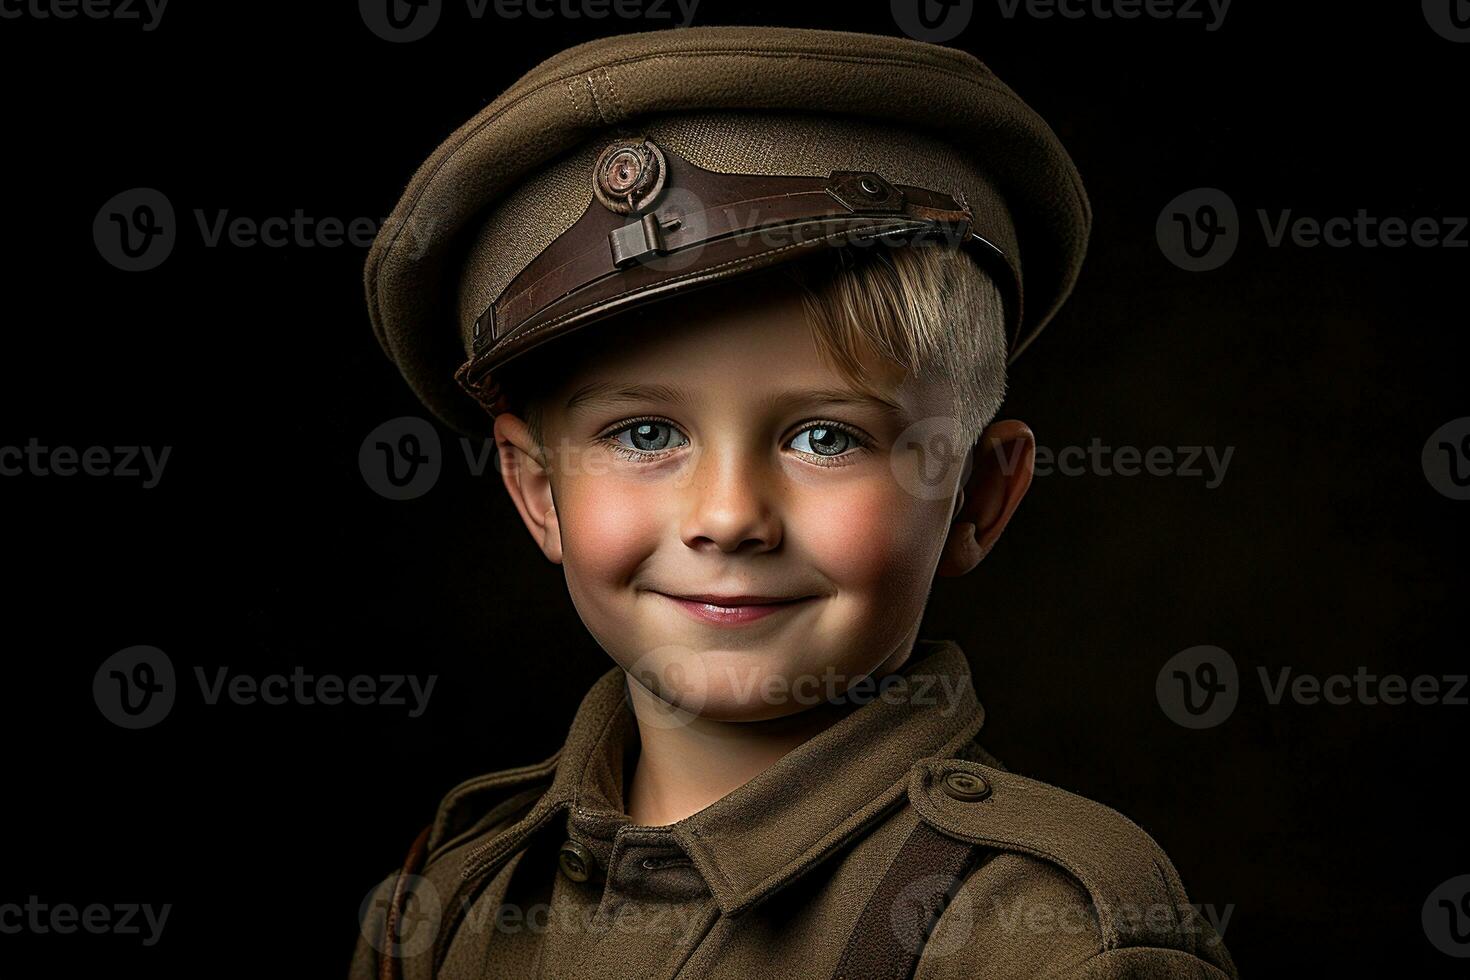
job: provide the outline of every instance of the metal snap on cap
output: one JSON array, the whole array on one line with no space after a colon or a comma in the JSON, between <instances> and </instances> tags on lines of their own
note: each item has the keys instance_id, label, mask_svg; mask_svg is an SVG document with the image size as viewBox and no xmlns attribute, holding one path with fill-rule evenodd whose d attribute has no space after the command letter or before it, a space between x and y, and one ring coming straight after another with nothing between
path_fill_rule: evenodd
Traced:
<instances>
[{"instance_id":1,"label":"metal snap on cap","mask_svg":"<svg viewBox=\"0 0 1470 980\"><path fill-rule=\"evenodd\" d=\"M942 778L942 786L945 793L954 799L966 802L972 802L986 799L991 793L991 787L985 779L978 775L962 771L951 771Z\"/></svg>"},{"instance_id":2,"label":"metal snap on cap","mask_svg":"<svg viewBox=\"0 0 1470 980\"><path fill-rule=\"evenodd\" d=\"M589 879L595 861L588 849L575 841L569 840L561 845L558 857L559 865L563 873L572 881L583 882Z\"/></svg>"},{"instance_id":3,"label":"metal snap on cap","mask_svg":"<svg viewBox=\"0 0 1470 980\"><path fill-rule=\"evenodd\" d=\"M897 188L890 184L877 173L870 171L832 171L826 189L829 195L850 211L861 214L897 214L903 212L905 205L905 195Z\"/></svg>"}]
</instances>

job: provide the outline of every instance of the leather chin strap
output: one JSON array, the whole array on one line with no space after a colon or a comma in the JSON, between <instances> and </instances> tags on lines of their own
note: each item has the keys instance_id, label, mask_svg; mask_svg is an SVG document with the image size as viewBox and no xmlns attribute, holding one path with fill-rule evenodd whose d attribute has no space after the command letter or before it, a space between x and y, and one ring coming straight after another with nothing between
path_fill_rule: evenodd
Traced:
<instances>
[{"instance_id":1,"label":"leather chin strap","mask_svg":"<svg viewBox=\"0 0 1470 980\"><path fill-rule=\"evenodd\" d=\"M472 356L455 372L456 381L493 414L504 408L489 372L533 347L592 320L689 289L799 257L821 246L879 247L880 242L942 241L954 246L967 245L1005 289L1014 289L1015 271L997 247L974 230L975 217L967 203L946 193L908 185L893 185L872 171L835 171L829 177L725 174L702 169L663 147L666 182L652 204L630 215L616 213L594 199L582 216L520 272L475 322Z\"/></svg>"}]
</instances>

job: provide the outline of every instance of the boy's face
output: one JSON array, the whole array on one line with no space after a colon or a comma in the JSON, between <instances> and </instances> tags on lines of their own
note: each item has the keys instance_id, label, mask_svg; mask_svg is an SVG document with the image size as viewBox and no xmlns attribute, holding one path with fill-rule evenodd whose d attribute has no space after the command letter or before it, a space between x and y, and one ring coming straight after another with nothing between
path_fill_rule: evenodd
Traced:
<instances>
[{"instance_id":1,"label":"boy's face","mask_svg":"<svg viewBox=\"0 0 1470 980\"><path fill-rule=\"evenodd\" d=\"M632 676L672 705L718 721L777 718L814 705L873 672L896 668L910 652L936 568L946 556L950 574L968 569L988 547L983 499L955 517L964 456L952 457L937 486L933 479L934 460L915 460L904 431L919 421L952 414L951 393L944 386L908 379L897 365L873 359L864 371L872 390L862 391L820 357L796 291L784 278L764 277L710 287L589 328L577 336L575 361L541 401L544 455L537 448L522 420L502 413L494 426L507 488L547 557L562 564L573 604L593 637ZM990 493L1001 527L1025 488L1011 499ZM922 493L911 473L919 462L931 469ZM1020 446L1028 482L1030 431Z\"/></svg>"}]
</instances>

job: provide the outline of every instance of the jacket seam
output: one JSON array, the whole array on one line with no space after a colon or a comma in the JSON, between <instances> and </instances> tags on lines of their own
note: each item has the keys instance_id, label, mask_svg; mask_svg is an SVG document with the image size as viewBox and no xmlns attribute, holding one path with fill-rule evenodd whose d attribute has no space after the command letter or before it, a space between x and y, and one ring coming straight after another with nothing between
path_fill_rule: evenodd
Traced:
<instances>
[{"instance_id":1,"label":"jacket seam","mask_svg":"<svg viewBox=\"0 0 1470 980\"><path fill-rule=\"evenodd\" d=\"M1169 959L1180 957L1187 958L1206 971L1209 977L1224 980L1233 980L1232 975L1195 954L1171 948L1148 945L1121 947L1114 949L1106 949L1093 954L1076 967L1061 976L1066 977L1080 976L1095 960L1114 952L1149 954L1160 954Z\"/></svg>"}]
</instances>

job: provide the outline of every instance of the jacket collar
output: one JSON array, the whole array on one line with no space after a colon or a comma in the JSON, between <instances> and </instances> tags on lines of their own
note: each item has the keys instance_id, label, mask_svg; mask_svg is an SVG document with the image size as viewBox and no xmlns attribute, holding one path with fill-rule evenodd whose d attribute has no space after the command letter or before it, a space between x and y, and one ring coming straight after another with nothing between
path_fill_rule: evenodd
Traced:
<instances>
[{"instance_id":1,"label":"jacket collar","mask_svg":"<svg viewBox=\"0 0 1470 980\"><path fill-rule=\"evenodd\" d=\"M953 756L977 735L985 714L975 695L964 654L954 642L919 640L906 667L868 689L866 703L780 759L775 765L710 806L666 828L637 828L641 837L665 835L691 858L724 914L742 913L813 867L904 800L908 772L920 758ZM604 675L586 695L572 724L551 787L526 820L545 827L555 810L568 809L570 828L584 839L605 866L619 831L632 826L622 800L624 768L637 749L638 733L621 668Z\"/></svg>"}]
</instances>

